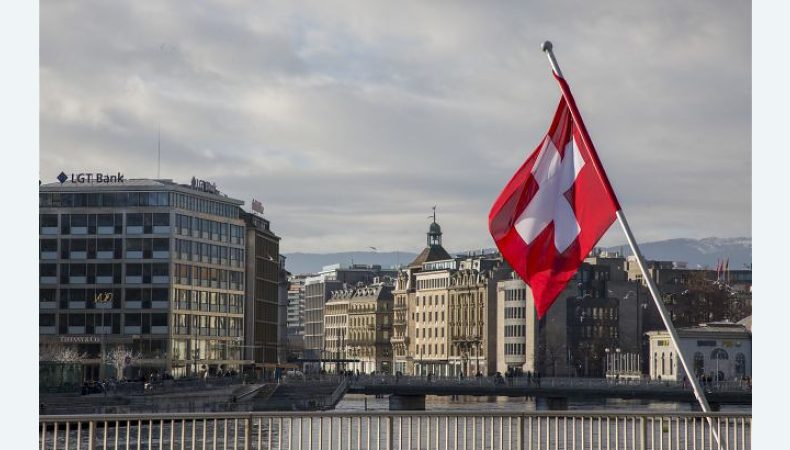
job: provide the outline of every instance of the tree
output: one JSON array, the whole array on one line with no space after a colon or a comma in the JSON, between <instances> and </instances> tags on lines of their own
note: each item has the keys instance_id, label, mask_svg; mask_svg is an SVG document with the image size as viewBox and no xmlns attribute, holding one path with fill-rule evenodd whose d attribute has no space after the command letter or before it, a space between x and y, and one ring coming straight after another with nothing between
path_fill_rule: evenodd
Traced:
<instances>
[{"instance_id":1,"label":"tree","mask_svg":"<svg viewBox=\"0 0 790 450\"><path fill-rule=\"evenodd\" d=\"M732 322L736 322L751 314L751 295L747 293L740 293L733 291L730 287L723 283L706 279L702 273L690 277L683 291L665 295L665 301L671 313L673 322L677 327L695 326L704 323L727 320Z\"/></svg>"},{"instance_id":2,"label":"tree","mask_svg":"<svg viewBox=\"0 0 790 450\"><path fill-rule=\"evenodd\" d=\"M79 351L75 348L71 346L66 346L60 343L45 344L40 348L39 355L39 361L41 362L54 364L59 374L58 378L60 383L63 384L65 380L65 368L70 365L80 364L88 358L87 354Z\"/></svg>"},{"instance_id":3,"label":"tree","mask_svg":"<svg viewBox=\"0 0 790 450\"><path fill-rule=\"evenodd\" d=\"M105 352L105 363L114 367L116 371L116 379L119 381L123 379L124 375L124 368L131 366L136 366L142 358L141 354L121 345L119 345Z\"/></svg>"}]
</instances>

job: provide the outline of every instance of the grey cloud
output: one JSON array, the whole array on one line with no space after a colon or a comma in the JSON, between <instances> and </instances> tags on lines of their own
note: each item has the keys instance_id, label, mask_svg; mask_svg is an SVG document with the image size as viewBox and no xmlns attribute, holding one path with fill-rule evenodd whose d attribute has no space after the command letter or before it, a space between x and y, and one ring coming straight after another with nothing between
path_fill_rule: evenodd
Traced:
<instances>
[{"instance_id":1,"label":"grey cloud","mask_svg":"<svg viewBox=\"0 0 790 450\"><path fill-rule=\"evenodd\" d=\"M420 250L431 206L436 203L449 248L491 247L486 221L491 202L547 129L560 94L538 45L550 37L603 161L638 236L643 239L751 235L751 13L746 1L708 1L696 2L497 2L400 2L158 2L46 1L41 3L41 178L46 181L62 170L92 168L122 169L129 176L155 176L157 129L162 133L162 176L184 181L195 175L215 180L230 196L261 199L286 251L336 251L366 248ZM623 239L614 226L602 243L619 244Z\"/></svg>"}]
</instances>

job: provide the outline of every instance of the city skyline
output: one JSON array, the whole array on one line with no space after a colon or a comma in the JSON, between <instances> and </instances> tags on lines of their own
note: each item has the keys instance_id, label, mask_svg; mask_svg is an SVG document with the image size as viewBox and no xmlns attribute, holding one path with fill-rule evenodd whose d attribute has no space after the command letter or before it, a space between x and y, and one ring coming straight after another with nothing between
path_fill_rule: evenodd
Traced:
<instances>
[{"instance_id":1,"label":"city skyline","mask_svg":"<svg viewBox=\"0 0 790 450\"><path fill-rule=\"evenodd\" d=\"M62 171L122 171L129 177L156 177L158 138L161 129L161 177L184 183L194 176L217 183L219 189L250 204L253 197L261 201L282 239L282 252L360 250L372 245L381 250L418 250L433 204L451 248L493 247L487 226L488 211L497 193L546 131L559 95L539 43L551 38L602 159L639 241L684 238L751 236L751 42L750 5L736 2L625 5L609 3L572 8L569 4L484 6L466 5L451 9L428 5L394 8L356 4L338 5L198 6L169 8L158 4L110 5L88 2L65 5L45 2L41 7L41 180L49 183ZM625 242L615 225L600 244L607 246ZM71 26L86 16L92 18L89 27Z\"/></svg>"}]
</instances>

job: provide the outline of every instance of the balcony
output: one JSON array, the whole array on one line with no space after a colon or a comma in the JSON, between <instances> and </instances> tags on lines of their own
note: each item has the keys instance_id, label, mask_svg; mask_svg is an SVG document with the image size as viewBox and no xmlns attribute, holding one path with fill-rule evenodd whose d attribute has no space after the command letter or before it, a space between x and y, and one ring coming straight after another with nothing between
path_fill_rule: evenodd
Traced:
<instances>
[{"instance_id":1,"label":"balcony","mask_svg":"<svg viewBox=\"0 0 790 450\"><path fill-rule=\"evenodd\" d=\"M85 334L85 326L68 326L68 334Z\"/></svg>"},{"instance_id":2,"label":"balcony","mask_svg":"<svg viewBox=\"0 0 790 450\"><path fill-rule=\"evenodd\" d=\"M113 259L114 257L114 251L97 251L96 254L96 259Z\"/></svg>"},{"instance_id":3,"label":"balcony","mask_svg":"<svg viewBox=\"0 0 790 450\"><path fill-rule=\"evenodd\" d=\"M84 301L69 301L68 304L68 308L71 309L85 309L86 307L86 302Z\"/></svg>"},{"instance_id":4,"label":"balcony","mask_svg":"<svg viewBox=\"0 0 790 450\"><path fill-rule=\"evenodd\" d=\"M69 284L85 284L87 281L87 277L85 276L70 276L69 279Z\"/></svg>"},{"instance_id":5,"label":"balcony","mask_svg":"<svg viewBox=\"0 0 790 450\"><path fill-rule=\"evenodd\" d=\"M152 254L152 258L157 259L166 259L170 257L170 252L168 251L153 251Z\"/></svg>"},{"instance_id":6,"label":"balcony","mask_svg":"<svg viewBox=\"0 0 790 450\"><path fill-rule=\"evenodd\" d=\"M56 284L57 282L57 277L55 276L41 276L40 279L40 283L43 284Z\"/></svg>"},{"instance_id":7,"label":"balcony","mask_svg":"<svg viewBox=\"0 0 790 450\"><path fill-rule=\"evenodd\" d=\"M141 251L131 251L127 250L126 253L126 258L129 259L142 259L143 257L143 252Z\"/></svg>"},{"instance_id":8,"label":"balcony","mask_svg":"<svg viewBox=\"0 0 790 450\"><path fill-rule=\"evenodd\" d=\"M171 228L170 226L153 226L153 233L156 234L170 234Z\"/></svg>"},{"instance_id":9,"label":"balcony","mask_svg":"<svg viewBox=\"0 0 790 450\"><path fill-rule=\"evenodd\" d=\"M168 332L168 326L151 326L151 334L167 334Z\"/></svg>"},{"instance_id":10,"label":"balcony","mask_svg":"<svg viewBox=\"0 0 790 450\"><path fill-rule=\"evenodd\" d=\"M125 278L125 282L128 284L141 284L142 282L142 276L128 276L128 274Z\"/></svg>"},{"instance_id":11,"label":"balcony","mask_svg":"<svg viewBox=\"0 0 790 450\"><path fill-rule=\"evenodd\" d=\"M54 326L39 326L39 334L43 335L47 335L56 334L56 327Z\"/></svg>"},{"instance_id":12,"label":"balcony","mask_svg":"<svg viewBox=\"0 0 790 450\"><path fill-rule=\"evenodd\" d=\"M57 235L58 233L58 227L41 227L40 230L40 234L43 235Z\"/></svg>"},{"instance_id":13,"label":"balcony","mask_svg":"<svg viewBox=\"0 0 790 450\"><path fill-rule=\"evenodd\" d=\"M39 308L42 309L56 309L57 307L57 303L53 301L49 302L41 302L40 300L39 304Z\"/></svg>"},{"instance_id":14,"label":"balcony","mask_svg":"<svg viewBox=\"0 0 790 450\"><path fill-rule=\"evenodd\" d=\"M139 234L143 234L144 228L143 230L143 226L127 226L126 229L126 234L134 235Z\"/></svg>"},{"instance_id":15,"label":"balcony","mask_svg":"<svg viewBox=\"0 0 790 450\"><path fill-rule=\"evenodd\" d=\"M49 260L58 259L58 253L54 251L46 251L40 253L40 259L45 260Z\"/></svg>"},{"instance_id":16,"label":"balcony","mask_svg":"<svg viewBox=\"0 0 790 450\"><path fill-rule=\"evenodd\" d=\"M96 284L113 284L113 276L109 275L111 276L96 276L96 281L95 279Z\"/></svg>"},{"instance_id":17,"label":"balcony","mask_svg":"<svg viewBox=\"0 0 790 450\"><path fill-rule=\"evenodd\" d=\"M124 329L124 334L141 334L141 326L125 326Z\"/></svg>"}]
</instances>

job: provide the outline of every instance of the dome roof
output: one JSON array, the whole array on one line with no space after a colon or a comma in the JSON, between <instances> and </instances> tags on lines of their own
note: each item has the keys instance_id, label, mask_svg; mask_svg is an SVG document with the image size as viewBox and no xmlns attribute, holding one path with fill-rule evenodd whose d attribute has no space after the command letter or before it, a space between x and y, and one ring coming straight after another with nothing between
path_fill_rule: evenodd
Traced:
<instances>
[{"instance_id":1,"label":"dome roof","mask_svg":"<svg viewBox=\"0 0 790 450\"><path fill-rule=\"evenodd\" d=\"M439 224L435 222L433 222L432 224L431 222L429 229L429 233L441 233L441 228Z\"/></svg>"}]
</instances>

